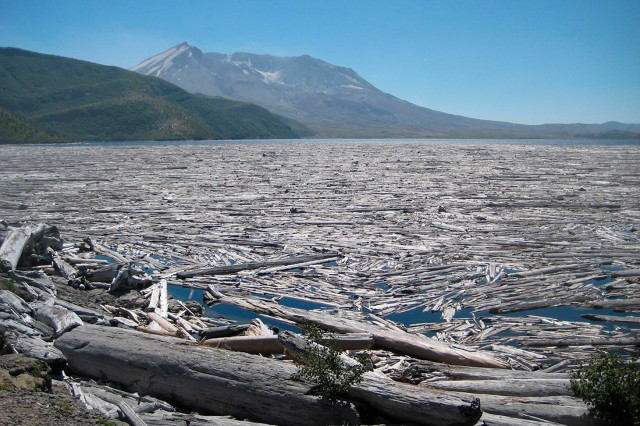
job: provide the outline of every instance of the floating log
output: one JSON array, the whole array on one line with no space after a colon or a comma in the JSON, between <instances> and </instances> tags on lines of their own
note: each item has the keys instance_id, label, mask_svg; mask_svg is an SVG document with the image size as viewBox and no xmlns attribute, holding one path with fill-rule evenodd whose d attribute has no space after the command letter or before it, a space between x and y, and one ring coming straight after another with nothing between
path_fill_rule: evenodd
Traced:
<instances>
[{"instance_id":1,"label":"floating log","mask_svg":"<svg viewBox=\"0 0 640 426\"><path fill-rule=\"evenodd\" d=\"M260 262L252 262L207 268L178 272L177 277L182 279L187 278L204 275L220 275L237 273L243 271L291 265L310 262L320 262L334 260L338 255L335 253L324 253L322 254L299 256L276 260Z\"/></svg>"},{"instance_id":2,"label":"floating log","mask_svg":"<svg viewBox=\"0 0 640 426\"><path fill-rule=\"evenodd\" d=\"M581 317L594 321L611 322L627 323L636 324L640 324L640 317L636 316L620 316L610 315L588 314L582 314Z\"/></svg>"},{"instance_id":3,"label":"floating log","mask_svg":"<svg viewBox=\"0 0 640 426\"><path fill-rule=\"evenodd\" d=\"M592 307L596 309L616 309L634 307L640 307L640 298L630 298L628 299L602 300L593 302Z\"/></svg>"},{"instance_id":4,"label":"floating log","mask_svg":"<svg viewBox=\"0 0 640 426\"><path fill-rule=\"evenodd\" d=\"M454 347L446 343L422 336L394 330L389 330L362 322L358 322L316 311L307 311L300 309L284 307L275 303L252 298L237 298L222 296L219 291L212 289L220 302L232 304L254 312L292 321L299 324L312 323L326 330L344 333L369 333L373 336L374 346L414 356L418 358L458 365L484 366L500 368L507 368L507 364L484 351L475 351L461 347Z\"/></svg>"},{"instance_id":5,"label":"floating log","mask_svg":"<svg viewBox=\"0 0 640 426\"><path fill-rule=\"evenodd\" d=\"M522 340L521 343L526 346L531 347L553 347L551 346L559 347L582 346L640 346L640 336L636 337L604 338L584 338L562 339L555 340L553 339L527 340Z\"/></svg>"}]
</instances>

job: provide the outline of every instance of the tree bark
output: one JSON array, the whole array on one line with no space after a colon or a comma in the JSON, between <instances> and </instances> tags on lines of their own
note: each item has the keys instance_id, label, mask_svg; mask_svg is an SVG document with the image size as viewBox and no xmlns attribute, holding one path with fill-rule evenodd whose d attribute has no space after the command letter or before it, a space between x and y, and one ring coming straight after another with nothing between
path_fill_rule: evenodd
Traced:
<instances>
[{"instance_id":1,"label":"tree bark","mask_svg":"<svg viewBox=\"0 0 640 426\"><path fill-rule=\"evenodd\" d=\"M42 238L45 230L45 225L41 224L34 227L29 226L20 228L13 229L5 238L0 247L0 266L8 271L13 271L18 265L20 259L26 247L36 238Z\"/></svg>"},{"instance_id":2,"label":"tree bark","mask_svg":"<svg viewBox=\"0 0 640 426\"><path fill-rule=\"evenodd\" d=\"M363 376L361 382L352 386L347 392L348 396L354 399L358 403L384 409L384 413L404 422L423 424L426 420L430 425L473 424L481 417L480 403L474 398L460 399L452 398L444 392L434 391L428 391L415 386L396 382L377 372L366 372ZM299 353L308 351L310 346L315 344L304 339L299 335L286 331L278 336L280 341L286 349L295 356ZM343 364L345 369L353 368L358 362L343 355Z\"/></svg>"},{"instance_id":3,"label":"tree bark","mask_svg":"<svg viewBox=\"0 0 640 426\"><path fill-rule=\"evenodd\" d=\"M110 380L132 391L142 392L161 398L169 398L186 407L213 413L231 415L276 424L290 425L339 424L345 422L357 422L358 415L351 405L344 403L332 403L310 395L311 384L290 379L296 369L293 365L272 359L249 354L183 345L181 340L147 335L124 329L84 325L66 333L54 343L67 357L70 372L94 378ZM403 420L424 424L473 424L482 412L472 404L474 397L451 398L447 393L432 391L382 378L372 378L348 395L360 401L373 397L377 402L374 409L386 416L398 418L399 407L406 405L405 410L416 415ZM449 418L446 423L437 419Z\"/></svg>"},{"instance_id":4,"label":"tree bark","mask_svg":"<svg viewBox=\"0 0 640 426\"><path fill-rule=\"evenodd\" d=\"M67 358L69 371L95 379L108 380L121 385L131 391L146 393L162 399L172 400L184 407L210 413L235 416L273 424L294 425L356 424L360 421L357 411L348 404L333 404L308 394L310 387L304 383L293 381L290 377L296 370L294 366L268 358L243 353L184 345L182 340L158 337L120 328L103 327L86 324L66 333L55 341L55 345Z\"/></svg>"},{"instance_id":5,"label":"tree bark","mask_svg":"<svg viewBox=\"0 0 640 426\"><path fill-rule=\"evenodd\" d=\"M289 265L294 265L303 263L328 261L333 260L337 257L337 253L325 253L294 257L278 260L259 262L250 262L225 266L220 266L187 271L178 272L177 277L181 279L204 275L216 275L231 274L247 270L253 270L263 268L270 268Z\"/></svg>"}]
</instances>

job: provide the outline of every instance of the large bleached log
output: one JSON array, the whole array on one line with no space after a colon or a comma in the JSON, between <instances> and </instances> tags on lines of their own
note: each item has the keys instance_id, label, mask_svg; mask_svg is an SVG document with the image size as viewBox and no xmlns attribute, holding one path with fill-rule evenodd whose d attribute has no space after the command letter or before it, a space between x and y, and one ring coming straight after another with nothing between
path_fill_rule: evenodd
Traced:
<instances>
[{"instance_id":1,"label":"large bleached log","mask_svg":"<svg viewBox=\"0 0 640 426\"><path fill-rule=\"evenodd\" d=\"M49 343L36 336L26 336L15 331L6 329L0 324L0 336L3 335L4 345L2 348L3 353L21 353L33 358L39 359L48 363L55 372L59 372L64 367L66 360L62 352Z\"/></svg>"},{"instance_id":2,"label":"large bleached log","mask_svg":"<svg viewBox=\"0 0 640 426\"><path fill-rule=\"evenodd\" d=\"M329 261L333 260L337 257L337 253L325 253L294 257L276 260L260 262L250 262L239 264L206 268L201 269L178 272L176 277L183 279L203 275L219 275L236 273L241 271L254 270L262 268L268 268L314 262L320 263L324 261Z\"/></svg>"},{"instance_id":3,"label":"large bleached log","mask_svg":"<svg viewBox=\"0 0 640 426\"><path fill-rule=\"evenodd\" d=\"M530 397L541 396L559 396L563 395L570 396L574 395L570 390L570 379L549 379L545 380L525 379L500 379L496 380L438 380L430 382L422 382L421 385L430 388L435 389L457 391L470 393L512 396L526 396Z\"/></svg>"},{"instance_id":4,"label":"large bleached log","mask_svg":"<svg viewBox=\"0 0 640 426\"><path fill-rule=\"evenodd\" d=\"M43 305L36 309L35 316L37 320L51 327L54 331L54 335L57 336L66 332L77 326L82 325L82 321L76 313L61 306L53 305L55 306Z\"/></svg>"},{"instance_id":5,"label":"large bleached log","mask_svg":"<svg viewBox=\"0 0 640 426\"><path fill-rule=\"evenodd\" d=\"M245 336L225 337L209 339L202 341L201 344L210 347L257 354L279 354L284 352L284 348L279 341L278 335L262 335L260 336ZM362 350L367 349L372 346L373 340L370 334L347 334L345 335L337 335L335 341L337 346L342 350Z\"/></svg>"},{"instance_id":6,"label":"large bleached log","mask_svg":"<svg viewBox=\"0 0 640 426\"><path fill-rule=\"evenodd\" d=\"M0 266L7 271L13 271L18 265L18 263L26 247L35 239L39 237L42 238L45 230L45 225L41 224L33 227L29 226L13 229L6 237L0 247Z\"/></svg>"},{"instance_id":7,"label":"large bleached log","mask_svg":"<svg viewBox=\"0 0 640 426\"><path fill-rule=\"evenodd\" d=\"M67 357L70 371L88 377L104 379L117 383L132 391L142 392L161 398L169 398L184 406L208 412L231 415L276 424L293 425L316 424L339 424L345 422L357 422L357 414L348 404L335 405L308 394L312 385L290 379L297 368L290 364L268 358L236 352L183 345L180 340L147 335L123 329L84 325L64 334L54 343ZM364 394L377 394L381 404L372 408L388 417L397 417L397 409L405 403L409 411L422 414L411 421L422 424L473 424L480 414L479 408L473 404L475 398L451 398L448 394L381 379L373 379L348 395L359 401L364 400ZM456 420L444 423L436 419L456 415ZM429 413L435 405L448 414Z\"/></svg>"},{"instance_id":8,"label":"large bleached log","mask_svg":"<svg viewBox=\"0 0 640 426\"><path fill-rule=\"evenodd\" d=\"M428 391L412 385L398 383L376 372L366 372L360 383L351 387L348 391L348 395L359 403L383 409L401 422L424 423L435 425L464 424L474 424L480 417L481 413L479 401L473 398L462 399L452 398L445 393L437 391ZM308 351L310 346L314 344L293 333L286 331L279 334L279 341L286 347L287 352L295 356L299 353ZM348 358L343 361L345 369L351 368L358 363L354 360Z\"/></svg>"},{"instance_id":9,"label":"large bleached log","mask_svg":"<svg viewBox=\"0 0 640 426\"><path fill-rule=\"evenodd\" d=\"M463 398L472 396L480 398L482 408L484 412L513 418L512 425L519 425L522 418L533 418L569 426L581 426L602 425L603 423L590 416L587 407L582 400L568 396L526 397L494 395L487 394L477 395L472 393L450 392L450 394Z\"/></svg>"},{"instance_id":10,"label":"large bleached log","mask_svg":"<svg viewBox=\"0 0 640 426\"><path fill-rule=\"evenodd\" d=\"M278 335L272 335L270 336L244 336L226 337L204 340L201 344L208 347L257 354L277 354L283 352L283 348L278 341Z\"/></svg>"},{"instance_id":11,"label":"large bleached log","mask_svg":"<svg viewBox=\"0 0 640 426\"><path fill-rule=\"evenodd\" d=\"M640 346L640 336L634 337L604 338L583 338L561 339L522 340L521 343L526 346L531 347L549 347L553 346L558 347L585 346Z\"/></svg>"},{"instance_id":12,"label":"large bleached log","mask_svg":"<svg viewBox=\"0 0 640 426\"><path fill-rule=\"evenodd\" d=\"M289 425L316 425L349 423L357 425L359 417L354 408L344 404L334 405L306 393L311 389L308 385L289 379L296 370L294 366L271 359L249 354L183 345L181 340L154 336L119 328L85 325L64 334L54 343L67 357L69 371L96 379L105 379L121 385L131 391L149 394L162 399L170 399L183 406L205 412L228 415L276 424Z\"/></svg>"},{"instance_id":13,"label":"large bleached log","mask_svg":"<svg viewBox=\"0 0 640 426\"><path fill-rule=\"evenodd\" d=\"M514 379L521 380L566 380L570 379L570 375L563 373L551 373L536 371L516 370L449 365L427 361L419 361L411 365L403 371L402 376L398 380L415 383L436 378L446 378L452 380L510 380Z\"/></svg>"},{"instance_id":14,"label":"large bleached log","mask_svg":"<svg viewBox=\"0 0 640 426\"><path fill-rule=\"evenodd\" d=\"M424 336L386 329L370 324L355 321L320 312L285 307L272 302L251 298L236 298L224 296L219 292L212 288L207 293L215 292L214 296L221 302L232 304L251 311L279 318L283 318L300 324L312 323L324 329L341 333L368 333L372 335L375 346L423 359L457 365L465 365L486 367L507 368L507 365L487 352L468 350L460 346L454 346Z\"/></svg>"}]
</instances>

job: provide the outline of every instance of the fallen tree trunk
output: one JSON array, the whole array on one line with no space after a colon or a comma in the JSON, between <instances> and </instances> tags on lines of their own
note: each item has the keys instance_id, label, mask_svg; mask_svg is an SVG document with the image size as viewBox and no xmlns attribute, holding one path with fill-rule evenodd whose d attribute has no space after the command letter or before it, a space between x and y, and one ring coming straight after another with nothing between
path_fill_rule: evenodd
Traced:
<instances>
[{"instance_id":1,"label":"fallen tree trunk","mask_svg":"<svg viewBox=\"0 0 640 426\"><path fill-rule=\"evenodd\" d=\"M55 306L43 305L36 310L35 314L35 318L39 321L51 327L54 332L54 336L60 335L83 323L79 316L74 312L69 310L62 306L53 305Z\"/></svg>"},{"instance_id":2,"label":"fallen tree trunk","mask_svg":"<svg viewBox=\"0 0 640 426\"><path fill-rule=\"evenodd\" d=\"M636 324L640 324L640 316L620 316L610 315L588 314L582 314L581 317L594 321L612 322L627 323Z\"/></svg>"},{"instance_id":3,"label":"fallen tree trunk","mask_svg":"<svg viewBox=\"0 0 640 426\"><path fill-rule=\"evenodd\" d=\"M177 277L181 279L204 275L220 275L236 273L242 271L276 267L290 265L313 262L319 262L335 260L337 253L324 253L318 254L294 257L284 259L260 262L250 262L225 266L220 266L193 270L178 272Z\"/></svg>"},{"instance_id":4,"label":"fallen tree trunk","mask_svg":"<svg viewBox=\"0 0 640 426\"><path fill-rule=\"evenodd\" d=\"M425 391L416 386L398 383L379 373L373 372L366 372L363 376L361 382L348 389L347 394L358 403L378 408L384 407L385 412L402 422L421 423L426 421L431 425L474 424L480 417L481 413L479 401L473 398L467 400L466 404L460 400L452 399L445 393L437 391ZM300 353L306 352L315 344L304 339L299 335L286 331L278 336L280 341L287 351L295 357ZM343 355L343 365L345 369L353 368L358 362Z\"/></svg>"},{"instance_id":5,"label":"fallen tree trunk","mask_svg":"<svg viewBox=\"0 0 640 426\"><path fill-rule=\"evenodd\" d=\"M423 359L450 364L502 368L507 368L507 364L486 352L467 350L459 346L454 347L446 343L420 335L386 329L370 324L355 321L316 311L307 311L300 309L285 307L272 302L251 298L242 299L225 296L213 288L209 288L207 293L211 293L219 302L232 304L254 312L288 320L299 324L312 323L324 329L341 333L368 333L372 335L375 346L392 351L402 353Z\"/></svg>"},{"instance_id":6,"label":"fallen tree trunk","mask_svg":"<svg viewBox=\"0 0 640 426\"><path fill-rule=\"evenodd\" d=\"M485 394L480 395L458 392L450 392L450 394L458 396L462 398L476 396L480 398L482 408L486 413L514 418L511 424L518 425L521 418L538 419L570 426L583 426L600 425L604 424L589 415L587 406L578 398L567 396L530 397L506 396Z\"/></svg>"},{"instance_id":7,"label":"fallen tree trunk","mask_svg":"<svg viewBox=\"0 0 640 426\"><path fill-rule=\"evenodd\" d=\"M452 391L457 391L469 393L486 394L510 396L532 397L549 396L574 396L570 389L570 379L549 379L545 380L525 379L499 379L497 380L439 380L422 382L421 385L429 388Z\"/></svg>"},{"instance_id":8,"label":"fallen tree trunk","mask_svg":"<svg viewBox=\"0 0 640 426\"><path fill-rule=\"evenodd\" d=\"M296 367L272 359L236 352L209 349L183 345L181 340L159 337L119 328L84 325L64 334L54 344L67 358L69 371L95 379L105 379L121 385L129 390L149 394L162 399L170 399L185 407L205 412L237 416L275 424L291 425L306 424L310 425L352 423L359 423L359 418L355 409L346 404L332 404L307 394L309 386L290 379Z\"/></svg>"},{"instance_id":9,"label":"fallen tree trunk","mask_svg":"<svg viewBox=\"0 0 640 426\"><path fill-rule=\"evenodd\" d=\"M189 346L176 339L158 337L118 328L102 327L85 324L66 333L55 342L55 346L66 355L70 372L93 378L112 381L132 391L142 392L161 398L169 398L183 406L207 412L231 415L275 424L300 425L358 423L358 414L351 405L344 403L332 403L310 395L311 386L307 383L292 380L291 376L297 369L292 365L268 358L236 352ZM423 414L414 421L424 424L473 424L481 412L472 403L476 398L450 398L448 394L430 391L417 387L386 380L353 392L378 392L382 397L390 392L393 398L374 408L386 416L395 417L388 404L397 407L406 403L413 410ZM457 421L442 423L432 421L443 416L429 411L430 398L438 398L440 410L458 414ZM461 409L471 413L471 418L462 414ZM402 390L392 390L393 386L400 386Z\"/></svg>"},{"instance_id":10,"label":"fallen tree trunk","mask_svg":"<svg viewBox=\"0 0 640 426\"><path fill-rule=\"evenodd\" d=\"M5 238L0 247L0 266L7 271L11 271L15 270L26 247L36 238L42 238L45 230L45 225L41 224L34 227L29 226L13 229Z\"/></svg>"},{"instance_id":11,"label":"fallen tree trunk","mask_svg":"<svg viewBox=\"0 0 640 426\"><path fill-rule=\"evenodd\" d=\"M586 338L564 339L527 340L520 341L522 344L529 347L543 347L552 346L559 347L582 346L640 346L640 337L621 337L619 338Z\"/></svg>"},{"instance_id":12,"label":"fallen tree trunk","mask_svg":"<svg viewBox=\"0 0 640 426\"><path fill-rule=\"evenodd\" d=\"M602 300L592 302L592 307L596 309L611 309L633 307L640 307L640 298L631 298L629 299Z\"/></svg>"},{"instance_id":13,"label":"fallen tree trunk","mask_svg":"<svg viewBox=\"0 0 640 426\"><path fill-rule=\"evenodd\" d=\"M278 335L263 336L241 336L216 338L204 340L200 344L210 347L235 351L258 354L280 354L284 352L284 348L279 340ZM370 334L348 334L335 336L335 341L338 347L342 350L362 350L370 348L374 342Z\"/></svg>"},{"instance_id":14,"label":"fallen tree trunk","mask_svg":"<svg viewBox=\"0 0 640 426\"><path fill-rule=\"evenodd\" d=\"M427 361L419 361L411 365L406 369L397 377L394 376L394 379L411 383L419 383L426 380L439 379L445 378L451 380L472 380L476 381L495 380L535 380L539 381L546 380L570 380L570 375L563 373L551 373L536 371L516 370L489 368L459 366L449 365Z\"/></svg>"}]
</instances>

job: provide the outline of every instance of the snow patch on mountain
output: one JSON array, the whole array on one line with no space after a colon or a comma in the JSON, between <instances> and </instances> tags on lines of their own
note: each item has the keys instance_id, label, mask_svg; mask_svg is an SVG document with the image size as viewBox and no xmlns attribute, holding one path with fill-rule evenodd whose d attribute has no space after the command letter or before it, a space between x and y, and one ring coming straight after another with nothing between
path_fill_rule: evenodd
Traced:
<instances>
[{"instance_id":1,"label":"snow patch on mountain","mask_svg":"<svg viewBox=\"0 0 640 426\"><path fill-rule=\"evenodd\" d=\"M173 60L187 50L190 58L192 55L191 48L188 44L184 43L172 48L158 55L152 57L139 64L131 69L133 71L140 72L144 72L144 74L160 77L163 72L170 69L173 65Z\"/></svg>"}]
</instances>

